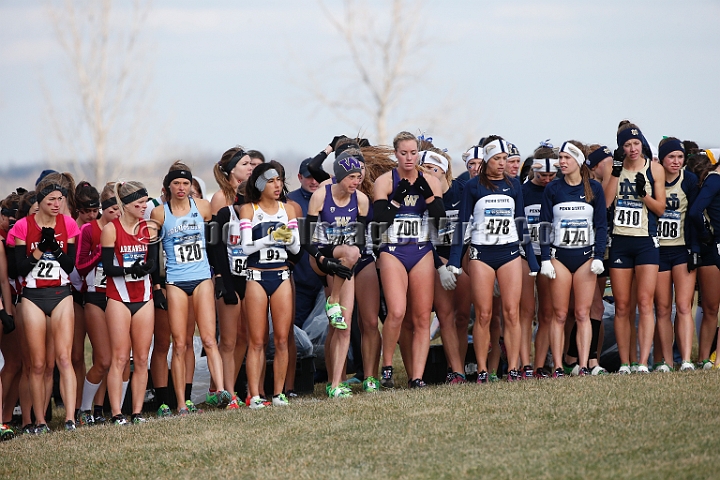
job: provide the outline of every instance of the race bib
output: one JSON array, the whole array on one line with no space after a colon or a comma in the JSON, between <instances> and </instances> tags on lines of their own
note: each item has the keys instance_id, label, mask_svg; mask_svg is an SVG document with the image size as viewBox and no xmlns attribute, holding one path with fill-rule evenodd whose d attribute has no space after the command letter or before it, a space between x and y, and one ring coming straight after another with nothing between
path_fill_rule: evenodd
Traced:
<instances>
[{"instance_id":1,"label":"race bib","mask_svg":"<svg viewBox=\"0 0 720 480\"><path fill-rule=\"evenodd\" d=\"M94 286L97 288L106 288L107 279L101 262L95 269Z\"/></svg>"},{"instance_id":2,"label":"race bib","mask_svg":"<svg viewBox=\"0 0 720 480\"><path fill-rule=\"evenodd\" d=\"M659 240L673 240L679 238L681 229L681 218L682 216L680 212L672 210L666 210L662 217L658 218L657 232Z\"/></svg>"},{"instance_id":3,"label":"race bib","mask_svg":"<svg viewBox=\"0 0 720 480\"><path fill-rule=\"evenodd\" d=\"M285 262L287 259L287 251L282 247L268 247L260 249L259 254L259 264L268 264L272 263Z\"/></svg>"},{"instance_id":4,"label":"race bib","mask_svg":"<svg viewBox=\"0 0 720 480\"><path fill-rule=\"evenodd\" d=\"M563 219L560 223L559 233L558 231L559 238L556 238L556 245L564 247L581 247L590 245L590 231L587 219Z\"/></svg>"},{"instance_id":5,"label":"race bib","mask_svg":"<svg viewBox=\"0 0 720 480\"><path fill-rule=\"evenodd\" d=\"M643 219L643 205L642 201L622 199L618 199L615 208L614 225L621 227L637 228L641 228Z\"/></svg>"},{"instance_id":6,"label":"race bib","mask_svg":"<svg viewBox=\"0 0 720 480\"><path fill-rule=\"evenodd\" d=\"M489 236L498 237L510 234L511 228L511 224L513 221L513 210L509 208L492 208L488 209L485 209L484 216L485 221L484 226L485 235Z\"/></svg>"},{"instance_id":7,"label":"race bib","mask_svg":"<svg viewBox=\"0 0 720 480\"><path fill-rule=\"evenodd\" d=\"M230 269L232 274L238 276L246 276L247 262L247 254L246 256L241 248L232 248L230 258Z\"/></svg>"},{"instance_id":8,"label":"race bib","mask_svg":"<svg viewBox=\"0 0 720 480\"><path fill-rule=\"evenodd\" d=\"M197 263L203 260L204 256L202 247L198 241L190 244L177 244L173 246L176 263L181 264Z\"/></svg>"},{"instance_id":9,"label":"race bib","mask_svg":"<svg viewBox=\"0 0 720 480\"><path fill-rule=\"evenodd\" d=\"M413 215L397 215L393 222L393 232L395 241L391 243L399 243L411 241L418 241L420 237L422 222L421 216Z\"/></svg>"},{"instance_id":10,"label":"race bib","mask_svg":"<svg viewBox=\"0 0 720 480\"><path fill-rule=\"evenodd\" d=\"M54 259L49 259L41 258L32 270L32 276L37 280L60 280L60 265L58 261Z\"/></svg>"}]
</instances>

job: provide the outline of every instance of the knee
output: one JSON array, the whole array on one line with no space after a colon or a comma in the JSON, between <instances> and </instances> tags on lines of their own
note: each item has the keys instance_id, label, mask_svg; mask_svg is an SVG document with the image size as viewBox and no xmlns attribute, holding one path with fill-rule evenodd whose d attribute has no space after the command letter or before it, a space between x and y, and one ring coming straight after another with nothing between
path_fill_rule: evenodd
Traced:
<instances>
[{"instance_id":1,"label":"knee","mask_svg":"<svg viewBox=\"0 0 720 480\"><path fill-rule=\"evenodd\" d=\"M492 313L491 309L486 311L480 311L477 315L476 324L483 328L488 328L492 320Z\"/></svg>"},{"instance_id":2,"label":"knee","mask_svg":"<svg viewBox=\"0 0 720 480\"><path fill-rule=\"evenodd\" d=\"M84 367L84 360L85 362L84 355L84 349L73 349L72 356L71 354L71 359L73 366L77 369L81 367Z\"/></svg>"},{"instance_id":3,"label":"knee","mask_svg":"<svg viewBox=\"0 0 720 480\"><path fill-rule=\"evenodd\" d=\"M38 359L29 363L29 369L28 373L32 375L45 375L46 371L46 363L44 359Z\"/></svg>"},{"instance_id":4,"label":"knee","mask_svg":"<svg viewBox=\"0 0 720 480\"><path fill-rule=\"evenodd\" d=\"M203 346L206 350L211 349L213 349L217 347L217 342L214 336L202 336L201 339Z\"/></svg>"},{"instance_id":5,"label":"knee","mask_svg":"<svg viewBox=\"0 0 720 480\"><path fill-rule=\"evenodd\" d=\"M134 368L139 371L147 370L148 366L148 356L147 354L143 355L140 355L134 354L133 359Z\"/></svg>"},{"instance_id":6,"label":"knee","mask_svg":"<svg viewBox=\"0 0 720 480\"><path fill-rule=\"evenodd\" d=\"M64 370L69 368L71 369L73 368L72 355L65 353L59 353L56 358L56 363L59 370Z\"/></svg>"},{"instance_id":7,"label":"knee","mask_svg":"<svg viewBox=\"0 0 720 480\"><path fill-rule=\"evenodd\" d=\"M123 369L125 368L129 361L129 354L125 352L120 353L116 353L113 357L111 365L112 368L116 368Z\"/></svg>"},{"instance_id":8,"label":"knee","mask_svg":"<svg viewBox=\"0 0 720 480\"><path fill-rule=\"evenodd\" d=\"M692 309L691 305L685 304L676 304L676 313L679 315L691 315L692 311Z\"/></svg>"},{"instance_id":9,"label":"knee","mask_svg":"<svg viewBox=\"0 0 720 480\"><path fill-rule=\"evenodd\" d=\"M185 342L177 342L173 344L173 356L184 357L187 351L187 343Z\"/></svg>"},{"instance_id":10,"label":"knee","mask_svg":"<svg viewBox=\"0 0 720 480\"><path fill-rule=\"evenodd\" d=\"M563 310L565 311L556 311L554 316L554 320L556 324L563 325L566 323L567 319L567 314L568 314L567 310Z\"/></svg>"},{"instance_id":11,"label":"knee","mask_svg":"<svg viewBox=\"0 0 720 480\"><path fill-rule=\"evenodd\" d=\"M219 348L221 351L226 352L233 351L236 345L239 335L234 336L230 335L231 336L225 335L221 335L220 339Z\"/></svg>"}]
</instances>

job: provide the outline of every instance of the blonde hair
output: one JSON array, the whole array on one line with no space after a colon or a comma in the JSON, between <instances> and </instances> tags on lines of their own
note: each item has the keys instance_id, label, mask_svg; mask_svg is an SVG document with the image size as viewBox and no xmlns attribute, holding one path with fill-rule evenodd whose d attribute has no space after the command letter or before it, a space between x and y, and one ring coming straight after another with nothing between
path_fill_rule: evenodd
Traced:
<instances>
[{"instance_id":1,"label":"blonde hair","mask_svg":"<svg viewBox=\"0 0 720 480\"><path fill-rule=\"evenodd\" d=\"M108 182L103 188L100 194L100 201L103 202L115 196L115 185L117 185L113 182Z\"/></svg>"},{"instance_id":2,"label":"blonde hair","mask_svg":"<svg viewBox=\"0 0 720 480\"><path fill-rule=\"evenodd\" d=\"M125 209L125 205L121 199L141 190L145 190L145 186L141 182L135 181L128 181L126 182L119 182L115 183L114 188L114 194L116 198L118 206L123 210Z\"/></svg>"},{"instance_id":3,"label":"blonde hair","mask_svg":"<svg viewBox=\"0 0 720 480\"><path fill-rule=\"evenodd\" d=\"M393 140L393 150L397 150L399 143L403 141L415 141L419 150L419 142L416 136L411 133L406 131L402 131L395 136Z\"/></svg>"}]
</instances>

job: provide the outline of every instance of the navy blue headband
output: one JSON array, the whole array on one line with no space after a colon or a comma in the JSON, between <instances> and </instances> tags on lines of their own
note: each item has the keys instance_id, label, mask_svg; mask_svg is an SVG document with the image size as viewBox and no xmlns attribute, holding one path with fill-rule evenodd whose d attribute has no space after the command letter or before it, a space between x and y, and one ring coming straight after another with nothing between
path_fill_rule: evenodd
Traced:
<instances>
[{"instance_id":1,"label":"navy blue headband","mask_svg":"<svg viewBox=\"0 0 720 480\"><path fill-rule=\"evenodd\" d=\"M617 144L619 148L622 148L626 142L632 139L637 139L642 142L645 140L643 134L638 128L633 127L631 128L627 128L618 132L617 135Z\"/></svg>"},{"instance_id":2,"label":"navy blue headband","mask_svg":"<svg viewBox=\"0 0 720 480\"><path fill-rule=\"evenodd\" d=\"M589 154L585 162L587 166L591 169L598 165L601 161L608 157L612 157L612 153L607 146L602 146Z\"/></svg>"},{"instance_id":3,"label":"navy blue headband","mask_svg":"<svg viewBox=\"0 0 720 480\"><path fill-rule=\"evenodd\" d=\"M671 139L660 145L658 157L661 162L669 153L675 151L681 151L684 155L685 150L683 145L681 141L676 139Z\"/></svg>"}]
</instances>

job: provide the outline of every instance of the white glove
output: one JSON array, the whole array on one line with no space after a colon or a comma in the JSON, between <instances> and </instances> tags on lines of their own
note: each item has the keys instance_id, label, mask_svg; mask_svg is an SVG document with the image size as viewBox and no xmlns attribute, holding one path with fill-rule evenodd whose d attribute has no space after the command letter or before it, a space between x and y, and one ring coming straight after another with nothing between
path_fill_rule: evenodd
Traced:
<instances>
[{"instance_id":1,"label":"white glove","mask_svg":"<svg viewBox=\"0 0 720 480\"><path fill-rule=\"evenodd\" d=\"M456 289L456 275L452 272L444 264L437 269L440 277L440 282L443 288L444 289L450 291Z\"/></svg>"},{"instance_id":2,"label":"white glove","mask_svg":"<svg viewBox=\"0 0 720 480\"><path fill-rule=\"evenodd\" d=\"M451 273L457 277L461 275L463 271L462 272L462 268L460 268L450 265L446 265L447 270Z\"/></svg>"},{"instance_id":3,"label":"white glove","mask_svg":"<svg viewBox=\"0 0 720 480\"><path fill-rule=\"evenodd\" d=\"M593 259L590 268L592 273L598 275L602 274L604 270L604 266L603 261L602 261L598 259Z\"/></svg>"},{"instance_id":4,"label":"white glove","mask_svg":"<svg viewBox=\"0 0 720 480\"><path fill-rule=\"evenodd\" d=\"M541 262L541 267L540 274L544 275L549 278L551 279L555 279L556 277L556 272L552 263L550 260L545 260Z\"/></svg>"}]
</instances>

